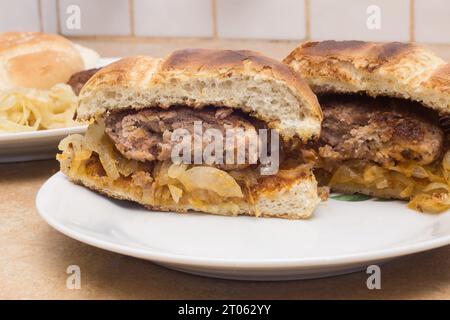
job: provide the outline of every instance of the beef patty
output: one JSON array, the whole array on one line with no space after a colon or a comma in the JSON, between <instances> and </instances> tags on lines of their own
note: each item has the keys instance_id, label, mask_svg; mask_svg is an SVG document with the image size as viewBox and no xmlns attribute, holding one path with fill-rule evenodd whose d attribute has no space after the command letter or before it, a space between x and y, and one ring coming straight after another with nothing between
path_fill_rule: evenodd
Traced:
<instances>
[{"instance_id":1,"label":"beef patty","mask_svg":"<svg viewBox=\"0 0 450 320\"><path fill-rule=\"evenodd\" d=\"M324 118L319 146L319 154L323 159L331 161L340 161L352 159L361 159L370 160L385 166L412 160L420 164L429 164L439 157L443 148L444 134L438 123L437 115L430 111L423 108L420 104L406 100L389 98L375 98L353 95L345 96L330 95L318 97L323 111Z\"/></svg>"},{"instance_id":2,"label":"beef patty","mask_svg":"<svg viewBox=\"0 0 450 320\"><path fill-rule=\"evenodd\" d=\"M258 122L251 121L246 117L229 108L222 108L208 107L200 109L194 109L182 106L174 106L168 109L154 108L147 108L136 111L129 110L111 113L105 118L105 131L115 145L118 150L124 157L144 162L156 160L163 161L170 158L173 146L176 142L171 141L174 130L179 129L186 129L194 138L194 122L201 121L203 133L210 128L219 130L225 142L225 129L243 129L245 134L244 138L257 133L256 129L264 125ZM247 159L248 153L246 149L246 164L235 164L217 165L225 169L239 169L249 166ZM203 149L211 140L204 135L201 140ZM194 143L191 139L191 155L194 156ZM236 146L231 146L235 155L237 151ZM224 148L224 158L225 162L225 146Z\"/></svg>"},{"instance_id":3,"label":"beef patty","mask_svg":"<svg viewBox=\"0 0 450 320\"><path fill-rule=\"evenodd\" d=\"M93 68L95 69L91 69L78 72L72 75L67 83L67 84L71 86L76 95L78 95L84 85L96 72L100 70L100 68Z\"/></svg>"}]
</instances>

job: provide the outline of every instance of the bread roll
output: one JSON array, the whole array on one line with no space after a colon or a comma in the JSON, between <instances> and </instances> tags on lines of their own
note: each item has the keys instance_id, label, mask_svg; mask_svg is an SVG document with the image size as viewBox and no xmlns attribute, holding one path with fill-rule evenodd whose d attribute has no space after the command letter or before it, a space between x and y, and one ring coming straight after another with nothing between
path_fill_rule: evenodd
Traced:
<instances>
[{"instance_id":1,"label":"bread roll","mask_svg":"<svg viewBox=\"0 0 450 320\"><path fill-rule=\"evenodd\" d=\"M91 50L87 51L82 49L80 51L89 52L89 58L84 58L72 42L59 35L34 32L8 32L6 33L0 33L0 89L5 89L19 87L42 89L48 89L58 83L66 83L72 74L83 70L86 68L84 60L94 62L96 53Z\"/></svg>"}]
</instances>

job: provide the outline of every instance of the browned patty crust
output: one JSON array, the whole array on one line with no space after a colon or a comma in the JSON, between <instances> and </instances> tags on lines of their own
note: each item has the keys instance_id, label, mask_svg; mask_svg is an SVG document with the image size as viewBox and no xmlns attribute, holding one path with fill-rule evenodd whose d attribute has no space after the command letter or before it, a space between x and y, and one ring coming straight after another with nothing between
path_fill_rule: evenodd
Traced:
<instances>
[{"instance_id":1,"label":"browned patty crust","mask_svg":"<svg viewBox=\"0 0 450 320\"><path fill-rule=\"evenodd\" d=\"M67 83L67 84L71 86L76 95L78 95L84 85L96 72L100 70L100 68L93 68L95 69L90 69L78 72L72 75Z\"/></svg>"},{"instance_id":2,"label":"browned patty crust","mask_svg":"<svg viewBox=\"0 0 450 320\"><path fill-rule=\"evenodd\" d=\"M417 103L400 99L386 98L373 98L356 95L326 95L319 98L324 117L320 142L319 153L323 159L333 161L342 161L352 159L358 159L369 160L387 166L401 162L414 161L420 164L429 164L438 158L443 150L444 135L437 118L432 112L426 110Z\"/></svg>"}]
</instances>

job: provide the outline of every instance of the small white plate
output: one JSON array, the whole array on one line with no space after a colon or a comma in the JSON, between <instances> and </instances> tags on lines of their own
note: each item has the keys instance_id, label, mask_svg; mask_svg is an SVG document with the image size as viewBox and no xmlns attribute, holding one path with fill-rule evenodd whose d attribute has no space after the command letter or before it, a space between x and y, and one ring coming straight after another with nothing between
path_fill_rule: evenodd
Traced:
<instances>
[{"instance_id":1,"label":"small white plate","mask_svg":"<svg viewBox=\"0 0 450 320\"><path fill-rule=\"evenodd\" d=\"M55 158L57 151L57 147L60 141L69 134L83 133L87 130L87 125L83 125L83 126L45 130L11 133L4 133L0 134L0 163L14 162L47 159Z\"/></svg>"},{"instance_id":2,"label":"small white plate","mask_svg":"<svg viewBox=\"0 0 450 320\"><path fill-rule=\"evenodd\" d=\"M82 133L86 132L87 126L83 124L82 126L66 128L11 133L0 133L0 163L50 159L55 158L57 151L57 147L60 141L69 134ZM118 59L119 58L101 58L98 64L98 68L104 66Z\"/></svg>"},{"instance_id":3,"label":"small white plate","mask_svg":"<svg viewBox=\"0 0 450 320\"><path fill-rule=\"evenodd\" d=\"M128 202L112 200L68 181L62 173L57 173L48 180L38 192L36 203L39 213L51 226L70 237L103 249L148 260L175 269L191 273L221 278L259 280L280 280L314 278L352 272L366 267L371 264L378 264L393 258L450 244L450 211L439 215L422 214L408 209L403 202L369 200L356 202L342 201L330 199L319 206L313 217L308 220L289 220L272 218L228 217L194 213L184 214L157 212L151 212L140 206Z\"/></svg>"}]
</instances>

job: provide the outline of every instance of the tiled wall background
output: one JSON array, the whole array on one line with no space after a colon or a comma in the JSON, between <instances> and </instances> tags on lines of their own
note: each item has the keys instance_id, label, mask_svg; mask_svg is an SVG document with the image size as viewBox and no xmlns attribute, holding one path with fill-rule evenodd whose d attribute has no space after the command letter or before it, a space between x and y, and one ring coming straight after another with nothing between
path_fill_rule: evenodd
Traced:
<instances>
[{"instance_id":1,"label":"tiled wall background","mask_svg":"<svg viewBox=\"0 0 450 320\"><path fill-rule=\"evenodd\" d=\"M0 0L0 31L28 30L60 33L67 36L86 37L179 37L288 40L317 39L349 39L383 41L414 41L428 43L450 43L450 0L444 0L18 0L12 1ZM379 15L380 29L367 27L367 22ZM73 17L78 8L80 13L80 28L73 28Z\"/></svg>"}]
</instances>

